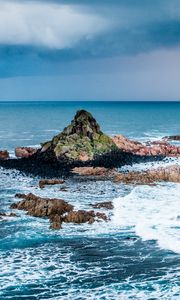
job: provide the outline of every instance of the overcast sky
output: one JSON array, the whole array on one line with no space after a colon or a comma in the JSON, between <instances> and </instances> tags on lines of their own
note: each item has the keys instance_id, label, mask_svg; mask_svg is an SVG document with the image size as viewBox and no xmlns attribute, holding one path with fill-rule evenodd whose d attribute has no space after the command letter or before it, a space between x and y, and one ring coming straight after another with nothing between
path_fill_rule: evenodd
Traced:
<instances>
[{"instance_id":1,"label":"overcast sky","mask_svg":"<svg viewBox=\"0 0 180 300\"><path fill-rule=\"evenodd\" d=\"M175 0L55 0L0 0L0 100L180 100L180 0Z\"/></svg>"}]
</instances>

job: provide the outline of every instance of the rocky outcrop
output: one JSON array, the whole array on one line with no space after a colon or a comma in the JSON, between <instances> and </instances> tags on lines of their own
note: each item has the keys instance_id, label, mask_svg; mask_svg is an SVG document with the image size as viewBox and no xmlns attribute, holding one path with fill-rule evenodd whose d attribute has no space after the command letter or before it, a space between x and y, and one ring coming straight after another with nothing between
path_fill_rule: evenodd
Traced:
<instances>
[{"instance_id":1,"label":"rocky outcrop","mask_svg":"<svg viewBox=\"0 0 180 300\"><path fill-rule=\"evenodd\" d=\"M38 149L37 148L27 147L17 147L15 150L15 154L17 158L26 158L30 157L36 153L37 153Z\"/></svg>"},{"instance_id":2,"label":"rocky outcrop","mask_svg":"<svg viewBox=\"0 0 180 300\"><path fill-rule=\"evenodd\" d=\"M58 184L63 184L66 182L64 180L54 179L43 179L39 181L39 187L42 189L43 188L47 185L58 185L56 184L60 185Z\"/></svg>"},{"instance_id":3,"label":"rocky outcrop","mask_svg":"<svg viewBox=\"0 0 180 300\"><path fill-rule=\"evenodd\" d=\"M22 201L12 204L10 208L15 209L23 210L27 211L29 215L31 215L35 217L48 217L55 214L62 215L73 210L73 206L69 204L65 201L61 199L56 199L42 198L31 193L30 193L26 195L24 194L16 194L17 199L18 198L23 199Z\"/></svg>"},{"instance_id":4,"label":"rocky outcrop","mask_svg":"<svg viewBox=\"0 0 180 300\"><path fill-rule=\"evenodd\" d=\"M45 217L49 218L51 223L50 228L55 229L60 229L63 222L70 223L75 223L79 224L84 223L88 223L90 224L96 221L101 220L107 221L107 216L103 213L91 211L86 211L82 210L76 211L72 210L74 209L72 205L61 199L54 199L42 198L31 193L27 194L16 194L16 197L23 200L20 201L11 205L11 209L17 209L27 211L28 214L35 217Z\"/></svg>"},{"instance_id":5,"label":"rocky outcrop","mask_svg":"<svg viewBox=\"0 0 180 300\"><path fill-rule=\"evenodd\" d=\"M60 160L61 159L81 161L86 161L93 160L97 154L98 155L110 152L113 150L118 149L112 139L101 131L99 125L90 113L84 110L82 110L77 112L75 116L70 125L65 128L60 134L56 136L50 141L46 142L42 144L41 153L47 153L47 155L53 155Z\"/></svg>"},{"instance_id":6,"label":"rocky outcrop","mask_svg":"<svg viewBox=\"0 0 180 300\"><path fill-rule=\"evenodd\" d=\"M6 150L0 150L0 160L4 160L9 159L10 155L9 157L9 152Z\"/></svg>"},{"instance_id":7,"label":"rocky outcrop","mask_svg":"<svg viewBox=\"0 0 180 300\"><path fill-rule=\"evenodd\" d=\"M176 156L180 156L180 146L177 146L169 144L168 142L164 140L152 142L149 142L145 145L136 141L133 141L121 135L118 135L112 138L117 147L122 150L126 152L141 156L167 156L171 157Z\"/></svg>"},{"instance_id":8,"label":"rocky outcrop","mask_svg":"<svg viewBox=\"0 0 180 300\"><path fill-rule=\"evenodd\" d=\"M179 183L180 181L180 166L176 165L172 166L171 166L163 168L159 168L151 170L144 172L138 172L118 173L114 178L114 182L118 182L128 184L151 184L155 182L159 182L162 181Z\"/></svg>"}]
</instances>

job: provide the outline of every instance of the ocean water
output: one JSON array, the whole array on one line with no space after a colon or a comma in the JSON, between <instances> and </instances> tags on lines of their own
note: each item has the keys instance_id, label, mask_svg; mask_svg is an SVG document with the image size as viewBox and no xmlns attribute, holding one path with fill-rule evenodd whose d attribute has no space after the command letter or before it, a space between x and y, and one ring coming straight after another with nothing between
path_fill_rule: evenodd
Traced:
<instances>
[{"instance_id":1,"label":"ocean water","mask_svg":"<svg viewBox=\"0 0 180 300\"><path fill-rule=\"evenodd\" d=\"M75 182L69 179L64 185L69 188L67 192L60 191L59 186L48 187L42 190L38 188L38 177L25 176L14 170L5 170L0 167L0 212L10 212L9 205L15 201L14 195L18 192L23 193L32 192L40 196L62 198L73 204L77 209L90 209L90 204L102 201L114 201L114 210L107 212L111 220L107 222L80 225L64 224L60 231L50 231L48 220L30 217L23 212L16 212L19 217L0 220L0 300L37 299L71 299L75 300L86 299L152 300L157 299L175 300L180 298L180 184L168 183L162 183L152 186L141 185L135 186L100 181L96 182ZM16 102L6 103L0 102L0 148L9 150L14 157L14 148L18 146L38 146L40 142L46 141L63 129L71 120L78 109L88 109L100 123L103 131L110 135L123 134L130 138L137 139L143 141L159 139L167 135L180 134L180 102L133 103L97 102L30 102L24 103ZM142 170L163 165L180 164L180 159L167 159L161 162L125 166L121 169Z\"/></svg>"}]
</instances>

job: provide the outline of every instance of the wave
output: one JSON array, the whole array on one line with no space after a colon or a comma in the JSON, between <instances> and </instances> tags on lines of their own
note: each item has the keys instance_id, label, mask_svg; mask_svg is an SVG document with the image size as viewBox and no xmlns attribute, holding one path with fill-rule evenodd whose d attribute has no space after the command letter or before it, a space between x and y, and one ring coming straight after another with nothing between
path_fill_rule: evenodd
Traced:
<instances>
[{"instance_id":1,"label":"wave","mask_svg":"<svg viewBox=\"0 0 180 300\"><path fill-rule=\"evenodd\" d=\"M170 250L177 253L180 253L180 240L179 236L180 224L180 203L179 199L180 189L180 184L162 184L153 187L147 186L138 186L133 189L131 193L124 197L119 197L113 200L114 204L114 211L113 222L119 226L131 226L134 230L136 234L144 240L156 240L161 248Z\"/></svg>"}]
</instances>

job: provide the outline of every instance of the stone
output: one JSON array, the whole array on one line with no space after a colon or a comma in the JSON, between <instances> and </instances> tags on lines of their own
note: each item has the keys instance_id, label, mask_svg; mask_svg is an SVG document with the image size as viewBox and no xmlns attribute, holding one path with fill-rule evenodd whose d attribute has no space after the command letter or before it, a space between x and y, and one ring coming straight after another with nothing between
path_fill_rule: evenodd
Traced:
<instances>
[{"instance_id":1,"label":"stone","mask_svg":"<svg viewBox=\"0 0 180 300\"><path fill-rule=\"evenodd\" d=\"M66 182L64 180L60 179L61 180L57 179L43 179L39 181L39 187L42 188L43 188L47 185L52 185L63 184Z\"/></svg>"},{"instance_id":2,"label":"stone","mask_svg":"<svg viewBox=\"0 0 180 300\"><path fill-rule=\"evenodd\" d=\"M144 172L135 172L121 173L117 174L114 178L114 182L119 182L127 184L151 184L155 182L159 182L162 181L180 183L180 166L176 165L172 166L170 166L163 168L162 167Z\"/></svg>"},{"instance_id":3,"label":"stone","mask_svg":"<svg viewBox=\"0 0 180 300\"><path fill-rule=\"evenodd\" d=\"M27 147L18 147L15 149L15 153L16 157L21 158L26 158L30 157L36 153L37 153L38 149L37 148Z\"/></svg>"},{"instance_id":4,"label":"stone","mask_svg":"<svg viewBox=\"0 0 180 300\"><path fill-rule=\"evenodd\" d=\"M56 199L42 198L31 193L30 193L26 195L24 194L16 194L17 199L18 198L23 199L22 201L15 203L11 205L11 208L14 209L24 210L28 212L28 214L37 217L49 217L49 216L57 214L62 215L73 210L73 206L69 204L65 201L61 199Z\"/></svg>"},{"instance_id":5,"label":"stone","mask_svg":"<svg viewBox=\"0 0 180 300\"><path fill-rule=\"evenodd\" d=\"M4 160L9 159L10 155L9 157L9 152L6 150L0 150L0 160Z\"/></svg>"},{"instance_id":6,"label":"stone","mask_svg":"<svg viewBox=\"0 0 180 300\"><path fill-rule=\"evenodd\" d=\"M113 203L110 201L106 202L101 202L93 204L91 204L92 207L96 209L100 209L101 208L111 210L114 208Z\"/></svg>"}]
</instances>

